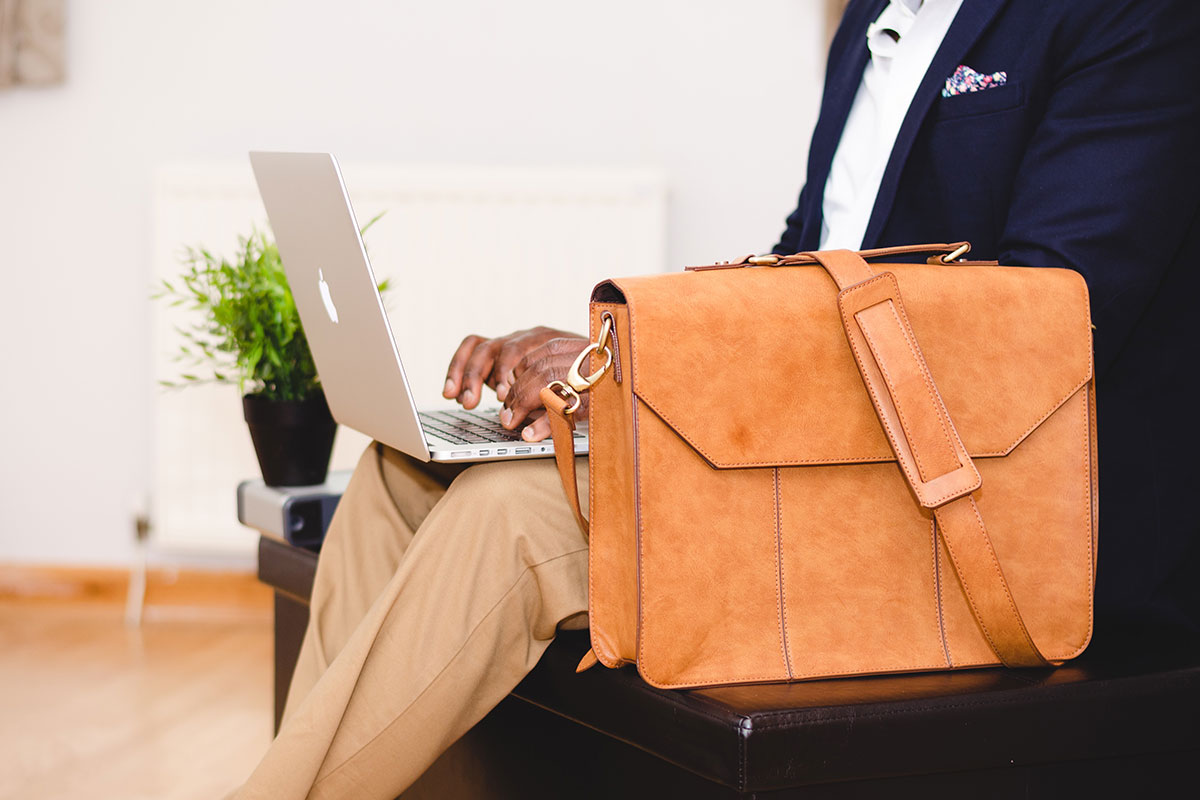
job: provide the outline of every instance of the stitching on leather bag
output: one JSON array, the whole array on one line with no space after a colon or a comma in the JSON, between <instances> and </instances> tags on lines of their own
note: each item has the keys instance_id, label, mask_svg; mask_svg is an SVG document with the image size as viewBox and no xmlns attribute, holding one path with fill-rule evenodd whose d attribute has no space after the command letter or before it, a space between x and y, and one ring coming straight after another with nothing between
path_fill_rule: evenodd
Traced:
<instances>
[{"instance_id":1,"label":"stitching on leather bag","mask_svg":"<svg viewBox=\"0 0 1200 800\"><path fill-rule=\"evenodd\" d=\"M642 528L640 515L641 501L641 475L637 458L639 440L638 415L638 401L644 402L636 392L638 368L638 356L636 327L637 320L627 294L626 298L630 330L630 344L633 375L631 393L635 399L633 405L633 418L635 450L635 504L637 511L637 579L638 599L637 660L638 672L649 681L651 668L646 659L643 593L643 561ZM661 687L680 686L685 682L671 682L655 680ZM764 680L771 676L741 678L745 681ZM667 418L647 403L647 405L666 422ZM732 682L740 679L732 678L722 682ZM675 426L671 425L672 431L677 433Z\"/></svg>"},{"instance_id":2,"label":"stitching on leather bag","mask_svg":"<svg viewBox=\"0 0 1200 800\"><path fill-rule=\"evenodd\" d=\"M973 497L968 497L970 507L976 519L987 546L991 559L994 571L998 578L1006 583L997 556L986 532L986 528ZM1008 605L1013 615L1019 623L1019 627L1023 634L1024 638L1032 650L1040 656L1040 652L1033 641L1023 621L1012 597L1011 587L1006 593Z\"/></svg>"},{"instance_id":3,"label":"stitching on leather bag","mask_svg":"<svg viewBox=\"0 0 1200 800\"><path fill-rule=\"evenodd\" d=\"M941 541L937 531L937 521L935 515L933 522L935 537L935 545L938 562L939 576L943 573L942 566L945 559L941 556L942 550ZM947 588L948 580L941 580L940 585L940 596L939 600L943 614L943 621L946 606ZM947 650L951 650L949 637L947 631L946 638L946 644ZM964 663L955 665L959 667L968 666Z\"/></svg>"},{"instance_id":4,"label":"stitching on leather bag","mask_svg":"<svg viewBox=\"0 0 1200 800\"><path fill-rule=\"evenodd\" d=\"M808 464L871 463L884 463L898 460L893 452L839 457L819 457L800 459L724 462L720 462L685 434L679 431L676 423L654 403L637 391L635 382L634 394L648 407L670 425L677 435L685 441L711 464L719 468L730 468L764 466L788 466ZM1090 375L1078 383L1049 410L1020 435L1012 444L1001 450L981 451L975 454L968 453L972 458L1001 457L1008 455L1031 433L1043 423L1073 395L1093 380Z\"/></svg>"},{"instance_id":5,"label":"stitching on leather bag","mask_svg":"<svg viewBox=\"0 0 1200 800\"><path fill-rule=\"evenodd\" d=\"M643 589L643 563L641 501L640 438L638 403L634 397L631 408L634 446L635 500L636 585L637 591L636 601L637 605L637 628L635 632L635 640L636 656L640 669L643 650L644 624ZM630 317L632 326L632 315Z\"/></svg>"},{"instance_id":6,"label":"stitching on leather bag","mask_svg":"<svg viewBox=\"0 0 1200 800\"><path fill-rule=\"evenodd\" d=\"M882 454L860 455L831 458L822 457L801 459L724 462L720 462L712 457L708 452L680 430L676 422L652 402L636 390L636 378L634 394L672 429L675 435L687 442L691 448L697 451L711 464L718 468L759 467L763 466L780 467L808 464L863 463L884 463L896 460L893 453Z\"/></svg>"},{"instance_id":7,"label":"stitching on leather bag","mask_svg":"<svg viewBox=\"0 0 1200 800\"><path fill-rule=\"evenodd\" d=\"M596 461L590 457L594 446L592 442L598 441L598 437L594 438L596 426L596 420L593 416L589 421L589 428L593 431L589 438L589 483L588 487L589 513L597 507L595 503L595 488L597 482L593 479L592 468ZM601 653L617 666L629 662L619 653L615 655L606 647L598 645L597 640L589 635L593 649L597 656ZM594 611L593 602L596 595L593 589L592 561L589 557L588 582L589 612L590 619L597 619ZM595 338L595 318L593 314L590 324L590 334ZM604 309L606 305L596 304L596 310ZM589 547L591 543L589 534Z\"/></svg>"},{"instance_id":8,"label":"stitching on leather bag","mask_svg":"<svg viewBox=\"0 0 1200 800\"><path fill-rule=\"evenodd\" d=\"M979 607L974 600L969 585L960 578L959 583L973 611L973 615L981 631L987 640L993 652L997 654L997 648L995 642L987 628L980 619ZM958 559L948 539L943 535L942 539L946 544L946 548L955 567L957 574L961 576L962 570ZM968 496L963 500L974 503L972 499Z\"/></svg>"},{"instance_id":9,"label":"stitching on leather bag","mask_svg":"<svg viewBox=\"0 0 1200 800\"><path fill-rule=\"evenodd\" d=\"M588 488L589 514L593 514L596 507L594 500L594 494L596 482L593 472L596 461L592 457L593 448L592 443L593 439L589 435L589 483ZM589 622L597 619L594 604L595 593L593 589L593 561L589 556L588 582ZM599 647L595 637L589 633L592 647L597 654L606 648ZM588 327L594 328L594 314ZM589 427L594 426L595 419L589 419ZM589 532L589 549L592 544L591 530ZM606 655L612 660L611 654L605 651ZM589 329L589 336L593 333Z\"/></svg>"},{"instance_id":10,"label":"stitching on leather bag","mask_svg":"<svg viewBox=\"0 0 1200 800\"><path fill-rule=\"evenodd\" d=\"M944 670L944 661L901 665L891 664L878 665L852 670L830 670L795 674L791 680L782 678L777 675L716 677L670 682L653 678L643 663L639 661L639 672L648 682L653 681L653 685L664 688L709 688L742 683L787 683L825 677L847 677L865 675L899 674L927 670ZM980 662L983 667L1001 665L1000 661Z\"/></svg>"},{"instance_id":11,"label":"stitching on leather bag","mask_svg":"<svg viewBox=\"0 0 1200 800\"><path fill-rule=\"evenodd\" d=\"M784 577L784 570L782 536L782 511L780 481L780 469L776 467L773 471L775 505L778 583L779 605L778 603L781 635L781 648L789 681L793 676L786 626L786 593Z\"/></svg>"},{"instance_id":12,"label":"stitching on leather bag","mask_svg":"<svg viewBox=\"0 0 1200 800\"><path fill-rule=\"evenodd\" d=\"M970 603L975 613L976 621L992 649L998 656L999 652L994 640L987 628L983 623L978 612L978 606L974 600L967 583L960 580L960 584ZM986 537L986 529L973 498L968 496L962 499L968 502L980 528L981 533ZM993 548L987 540L987 547L994 572L1003 581L1003 576ZM1020 621L1020 615L1016 608L1010 590L1006 593L1010 612ZM943 536L952 559L960 576L962 572L952 546L950 546L949 539ZM1040 654L1022 623L1018 626L1023 630L1024 637L1034 652Z\"/></svg>"},{"instance_id":13,"label":"stitching on leather bag","mask_svg":"<svg viewBox=\"0 0 1200 800\"><path fill-rule=\"evenodd\" d=\"M807 464L878 463L895 460L894 453L838 457L818 457L814 458L764 461L732 462L720 463L689 437L678 430L673 420L653 403L636 391L636 381L638 354L636 350L630 350L634 373L635 393L649 407L675 429L676 433L713 465L722 468L733 468L743 466L783 466ZM1089 342L1086 375L1012 442L1001 449L968 453L971 458L1007 456L1031 433L1035 430L1069 398L1093 380L1092 350ZM1089 303L1086 284L1081 278L1080 287L1083 298L1083 329L1090 332ZM631 339L635 334L636 324L630 314ZM1004 269L1022 269L1014 267L1004 267ZM880 276L868 280L878 280ZM626 303L628 309L632 303Z\"/></svg>"},{"instance_id":14,"label":"stitching on leather bag","mask_svg":"<svg viewBox=\"0 0 1200 800\"><path fill-rule=\"evenodd\" d=\"M937 612L937 620L940 638L948 669L953 667L947 637L944 619L942 584L940 573L939 554L936 526L936 518L930 520L932 549L933 573L935 585L935 601Z\"/></svg>"},{"instance_id":15,"label":"stitching on leather bag","mask_svg":"<svg viewBox=\"0 0 1200 800\"><path fill-rule=\"evenodd\" d=\"M931 377L924 365L922 358L918 356L915 345L892 304L891 311L901 329L913 357L917 361L929 398L935 407L935 412L946 441L954 455L955 460L958 461L957 449L954 445L947 426L948 412L937 393ZM920 473L926 471L921 463L918 448L913 445L913 438L909 433L909 426L900 405L893 396L893 405L899 417L912 454ZM935 506L956 496L958 492L952 489L936 497L928 498L928 502ZM888 385L892 383L889 373L884 363L875 356L875 348L872 346L872 354L876 364ZM875 342L868 329L856 314L855 319L869 344L874 346ZM959 461L959 468L966 466ZM903 465L897 453L897 461ZM872 391L873 398L878 396Z\"/></svg>"},{"instance_id":16,"label":"stitching on leather bag","mask_svg":"<svg viewBox=\"0 0 1200 800\"><path fill-rule=\"evenodd\" d=\"M642 402L669 425L674 433L678 435L711 463L717 464L704 449L698 446L689 438L680 432L671 418L634 390L635 438L636 443L636 412L637 401ZM695 687L736 682L749 682L767 680L778 680L773 676L751 676L743 677L708 679L670 682L658 681L659 685L666 687L684 686ZM1007 455L1031 432L1039 426L1070 397L1092 381L1089 367L1089 376L1076 386L1049 411L1028 429L1015 443L1005 450L988 453L981 453L978 457ZM789 464L814 463L841 463L859 461L889 461L894 459L869 455L868 457L849 457L838 459L803 459L785 462ZM794 680L832 675L843 675L847 676L882 672L879 668L866 668L852 671L815 672L792 676ZM641 642L642 624L641 583L641 527L639 519L637 528L638 534L638 572L639 602L639 643ZM633 343L636 339L636 322L632 313L630 313L631 351L635 377L637 372L637 351ZM884 667L882 671L909 671L937 667L941 664L920 664L897 668L893 666ZM741 466L768 465L779 466L780 462L759 461L755 462L739 462L728 465L732 467ZM965 585L962 586L973 609L978 612L978 608ZM947 550L957 570L960 564L947 542ZM981 625L981 629L995 651L994 643L986 629ZM968 496L981 527L982 521L972 499ZM857 357L861 355L852 340L850 346ZM1094 611L1089 606L1089 630ZM999 569L993 550L992 557L994 568ZM640 473L634 486L640 490ZM981 662L981 667L1000 662ZM1086 285L1083 285L1083 292L1086 301ZM969 704L951 707L971 707ZM1089 537L1089 555L1091 552L1091 542ZM842 311L843 320L846 321L846 314ZM1011 608L1012 601L1010 592L1009 600ZM646 666L639 661L640 668ZM627 303L625 307L630 308L631 304ZM1089 475L1089 484L1093 483ZM1089 408L1087 415L1091 417ZM1089 522L1088 529L1092 528ZM899 459L895 459L899 463Z\"/></svg>"},{"instance_id":17,"label":"stitching on leather bag","mask_svg":"<svg viewBox=\"0 0 1200 800\"><path fill-rule=\"evenodd\" d=\"M784 683L823 677L845 677L861 675L896 674L909 672L944 668L944 662L934 662L897 665L893 663L869 666L853 670L832 670L798 673L789 681L775 675L753 676L733 676L705 678L671 682L654 679L655 685L662 687L698 688L717 687L730 684L761 682ZM1002 663L998 661L981 662L977 665L960 665L960 668L968 666L994 666ZM639 661L639 672L650 681L645 664Z\"/></svg>"},{"instance_id":18,"label":"stitching on leather bag","mask_svg":"<svg viewBox=\"0 0 1200 800\"><path fill-rule=\"evenodd\" d=\"M932 669L944 669L944 662L938 661L900 666L892 665L881 665L851 670L815 671L796 675L794 679L799 680L831 676L850 676L868 674L882 674L907 672Z\"/></svg>"},{"instance_id":19,"label":"stitching on leather bag","mask_svg":"<svg viewBox=\"0 0 1200 800\"><path fill-rule=\"evenodd\" d=\"M596 508L594 497L596 482L593 472L593 467L596 462L592 457L593 447L591 443L593 439L589 435L589 483L588 487L589 513ZM588 582L589 612L589 622L597 618L593 603L596 595L593 589L593 572L592 567L593 561L589 557ZM598 644L597 637L589 636L593 649L597 656L602 652L610 661L619 662L620 656L614 657L608 649ZM595 327L594 313L589 322L589 335L593 334ZM589 419L589 428L594 427L595 419ZM589 548L591 545L591 532L589 530Z\"/></svg>"},{"instance_id":20,"label":"stitching on leather bag","mask_svg":"<svg viewBox=\"0 0 1200 800\"><path fill-rule=\"evenodd\" d=\"M884 675L917 672L924 669L934 669L943 670L946 665L941 661L934 661L927 663L905 664L884 663L858 669L828 669L821 672L797 673L790 681L771 675L732 676L734 678L705 678L672 682L658 681L659 686L677 686L685 688L699 688L716 687L734 684L754 684L754 682L772 682L772 684L786 684L790 682L815 678L849 678L853 675ZM959 669L972 666L985 667L995 667L1001 661L983 661L976 664L959 664Z\"/></svg>"},{"instance_id":21,"label":"stitching on leather bag","mask_svg":"<svg viewBox=\"0 0 1200 800\"><path fill-rule=\"evenodd\" d=\"M1098 434L1095 410L1095 387L1094 382L1088 385L1085 403L1090 424L1089 429L1088 453L1090 472L1090 497L1091 514L1089 520L1090 539L1094 547L1098 534L1097 528L1098 522L1098 470L1096 449L1098 444ZM1093 551L1092 573L1094 573L1096 555Z\"/></svg>"},{"instance_id":22,"label":"stitching on leather bag","mask_svg":"<svg viewBox=\"0 0 1200 800\"><path fill-rule=\"evenodd\" d=\"M639 440L638 429L638 402L643 402L635 396L633 415L635 446L635 470L637 477L635 484L638 495L636 502L638 513L637 529L638 595L638 671L647 681L664 688L671 687L689 687L693 686L780 680L777 674L722 677L699 682L693 681L666 681L653 677L652 673L654 669L645 656L648 652L645 647L646 634L644 621L643 588L643 562L642 529L640 514L641 503L640 498L641 474L636 458L637 453L636 444ZM672 433L678 433L672 426ZM631 314L631 333L633 323Z\"/></svg>"},{"instance_id":23,"label":"stitching on leather bag","mask_svg":"<svg viewBox=\"0 0 1200 800\"><path fill-rule=\"evenodd\" d=\"M685 441L711 464L718 465L717 461L689 437L681 432L675 422L654 404L637 392L639 368L639 350L637 349L636 318L632 311L632 302L626 294L630 331L631 367L633 374L633 394L671 427L673 432ZM891 460L887 455L873 455L869 456L854 456L832 459L815 458L791 460L785 464L828 463L851 463L880 461L885 462ZM720 465L728 468L755 466L780 466L779 462L771 461L752 461L748 462L736 462Z\"/></svg>"},{"instance_id":24,"label":"stitching on leather bag","mask_svg":"<svg viewBox=\"0 0 1200 800\"><path fill-rule=\"evenodd\" d=\"M1092 533L1092 507L1094 487L1091 471L1091 454L1090 437L1093 433L1094 420L1092 416L1090 404L1085 397L1082 403L1082 417L1085 441L1089 443L1083 454L1083 474L1088 502L1083 504L1084 528ZM1087 625L1081 639L1077 645L1070 646L1070 652L1064 655L1042 655L1047 661L1067 660L1078 655L1089 640L1094 627L1094 603L1087 601ZM1087 560L1083 571L1084 579L1084 597L1090 597L1094 590L1094 557L1093 536L1088 535L1085 554ZM1061 409L1061 403L1054 410ZM1010 591L1010 606L1012 605ZM1029 633L1026 638L1032 638ZM1084 385L1091 382L1091 378Z\"/></svg>"},{"instance_id":25,"label":"stitching on leather bag","mask_svg":"<svg viewBox=\"0 0 1200 800\"><path fill-rule=\"evenodd\" d=\"M1092 523L1091 504L1092 506L1091 444L1090 437L1092 424L1089 399L1085 396L1081 404L1083 409L1082 415L1084 440L1087 444L1083 454L1083 479L1088 499L1083 508L1085 530L1091 531ZM1086 549L1087 561L1084 571L1085 597L1090 597L1093 592L1093 537L1089 534ZM1093 603L1088 602L1088 623L1080 643L1074 647L1074 655L1078 653L1090 639L1094 621Z\"/></svg>"},{"instance_id":26,"label":"stitching on leather bag","mask_svg":"<svg viewBox=\"0 0 1200 800\"><path fill-rule=\"evenodd\" d=\"M946 442L954 452L957 461L957 451L947 426L946 417L949 413L945 411L922 354L919 354L915 343L910 335L909 326L904 323L897 311L894 303L889 303L889 309L899 327L912 356L920 371L930 400L935 405L935 411L941 429ZM897 403L897 410L899 414L901 409ZM936 413L940 410L944 413Z\"/></svg>"},{"instance_id":27,"label":"stitching on leather bag","mask_svg":"<svg viewBox=\"0 0 1200 800\"><path fill-rule=\"evenodd\" d=\"M613 356L613 372L615 383L619 385L622 383L622 374L620 354L620 347L618 339L618 328L613 311L605 311L602 315L602 322L606 317L611 326L610 334Z\"/></svg>"},{"instance_id":28,"label":"stitching on leather bag","mask_svg":"<svg viewBox=\"0 0 1200 800\"><path fill-rule=\"evenodd\" d=\"M1017 437L1015 441L1004 449L995 451L981 452L973 457L1002 457L1008 455L1060 408L1066 402L1081 389L1094 380L1090 374L1080 382L1076 384L1061 398L1053 404L1049 411L1039 418Z\"/></svg>"},{"instance_id":29,"label":"stitching on leather bag","mask_svg":"<svg viewBox=\"0 0 1200 800\"><path fill-rule=\"evenodd\" d=\"M886 364L879 356L877 344L868 326L861 317L860 312L855 315L855 320L867 341L872 357L884 380L885 385L891 395L892 404L900 421L901 428L909 445L920 478L918 482L923 484L926 480L925 476L929 471L924 465L918 449L915 445L912 430L897 398L891 391L894 383ZM945 441L950 444L948 436Z\"/></svg>"},{"instance_id":30,"label":"stitching on leather bag","mask_svg":"<svg viewBox=\"0 0 1200 800\"><path fill-rule=\"evenodd\" d=\"M1094 489L1091 472L1091 451L1089 445L1084 454L1083 461L1084 479L1088 492L1089 502L1084 504L1085 523L1084 528L1090 532L1092 527L1091 501ZM1073 646L1071 653L1064 655L1046 655L1047 660L1053 661L1070 659L1079 654L1088 640L1094 627L1094 603L1088 602L1088 625L1078 645ZM1084 572L1085 596L1090 596L1094 586L1094 557L1093 538L1089 535L1086 548L1087 563ZM1085 438L1091 434L1094 421L1089 402L1081 403L1083 407L1082 416ZM947 545L947 550L954 559L953 553ZM943 583L942 589L944 602L945 587ZM1055 410L1062 408L1060 404ZM980 514L976 513L977 519ZM974 609L975 604L971 601ZM971 600L968 593L968 600Z\"/></svg>"},{"instance_id":31,"label":"stitching on leather bag","mask_svg":"<svg viewBox=\"0 0 1200 800\"><path fill-rule=\"evenodd\" d=\"M871 397L873 405L877 411L877 418L884 429L893 449L893 454L896 462L909 480L910 485L921 483L905 463L894 453L896 435L884 414L878 412L882 404L878 393L870 381L863 374L863 383ZM855 337L848 335L847 340L861 374L866 371L863 367L863 355L855 341ZM843 321L843 325L848 333L851 328L851 322L844 305L839 302L839 314ZM883 279L875 278L863 283L869 283ZM878 365L878 360L872 356L872 360ZM860 324L858 329L863 330Z\"/></svg>"},{"instance_id":32,"label":"stitching on leather bag","mask_svg":"<svg viewBox=\"0 0 1200 800\"><path fill-rule=\"evenodd\" d=\"M1082 296L1082 328L1088 337L1087 348L1087 367L1084 379L1076 384L1045 413L1038 419L1009 445L1002 450L986 452L982 452L972 457L1004 456L1010 453L1078 391L1094 381L1094 354L1091 331L1090 304L1086 281L1077 273L1073 273L1079 278L1078 283L1079 289ZM1009 266L1004 269L1014 269Z\"/></svg>"}]
</instances>

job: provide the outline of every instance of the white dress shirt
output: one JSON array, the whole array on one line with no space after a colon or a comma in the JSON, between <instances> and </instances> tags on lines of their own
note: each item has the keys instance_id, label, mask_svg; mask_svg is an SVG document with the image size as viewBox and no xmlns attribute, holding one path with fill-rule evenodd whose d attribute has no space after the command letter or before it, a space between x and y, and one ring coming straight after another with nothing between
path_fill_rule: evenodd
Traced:
<instances>
[{"instance_id":1,"label":"white dress shirt","mask_svg":"<svg viewBox=\"0 0 1200 800\"><path fill-rule=\"evenodd\" d=\"M823 196L823 216L820 249L860 249L895 140L918 87L961 5L963 0L892 0L866 32L870 56L832 163Z\"/></svg>"}]
</instances>

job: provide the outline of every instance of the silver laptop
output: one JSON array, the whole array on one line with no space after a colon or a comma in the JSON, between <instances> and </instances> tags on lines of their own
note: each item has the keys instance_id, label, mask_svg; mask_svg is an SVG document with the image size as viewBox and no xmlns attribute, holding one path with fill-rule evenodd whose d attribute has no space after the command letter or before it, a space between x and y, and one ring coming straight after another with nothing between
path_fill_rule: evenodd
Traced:
<instances>
[{"instance_id":1,"label":"silver laptop","mask_svg":"<svg viewBox=\"0 0 1200 800\"><path fill-rule=\"evenodd\" d=\"M418 411L414 404L397 345L385 311L336 158L327 153L250 152L250 160L331 412L337 421L423 461L472 461L553 456L552 441L529 443L499 425L497 409ZM586 433L581 430L574 440L575 454L587 453Z\"/></svg>"}]
</instances>

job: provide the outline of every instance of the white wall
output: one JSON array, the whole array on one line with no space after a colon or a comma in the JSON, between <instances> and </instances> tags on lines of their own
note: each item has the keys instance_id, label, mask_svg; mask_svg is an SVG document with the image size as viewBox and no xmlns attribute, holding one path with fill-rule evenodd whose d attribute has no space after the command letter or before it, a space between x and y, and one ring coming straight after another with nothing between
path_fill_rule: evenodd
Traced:
<instances>
[{"instance_id":1,"label":"white wall","mask_svg":"<svg viewBox=\"0 0 1200 800\"><path fill-rule=\"evenodd\" d=\"M68 3L68 83L60 88L0 92L0 382L0 562L122 563L132 557L131 508L149 485L149 313L152 180L160 163L242 158L248 149L330 149L347 161L540 165L644 165L664 168L670 185L669 259L679 266L764 249L773 243L802 183L807 142L819 103L824 0L615 0L588 4L547 0L424 2L318 2L112 0Z\"/></svg>"}]
</instances>

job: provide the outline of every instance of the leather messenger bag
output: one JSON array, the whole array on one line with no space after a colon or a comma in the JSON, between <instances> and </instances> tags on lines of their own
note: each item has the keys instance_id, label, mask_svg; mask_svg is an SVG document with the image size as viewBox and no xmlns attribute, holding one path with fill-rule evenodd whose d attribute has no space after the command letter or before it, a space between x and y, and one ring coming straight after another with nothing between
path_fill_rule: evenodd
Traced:
<instances>
[{"instance_id":1,"label":"leather messenger bag","mask_svg":"<svg viewBox=\"0 0 1200 800\"><path fill-rule=\"evenodd\" d=\"M1091 330L1087 286L1075 271L954 261L969 248L960 244L754 257L669 274L610 280L595 287L591 305L591 343L565 380L544 389L566 491L590 540L589 608L592 650L580 666L635 664L655 687L675 688L910 671L1056 664L1080 654L1090 640L1096 551L1096 445ZM589 399L589 522L579 511L569 435L584 391ZM935 252L926 263L871 263L870 259Z\"/></svg>"}]
</instances>

